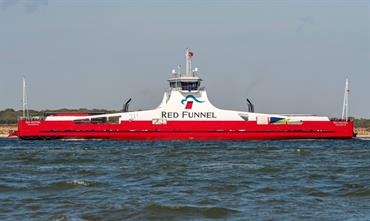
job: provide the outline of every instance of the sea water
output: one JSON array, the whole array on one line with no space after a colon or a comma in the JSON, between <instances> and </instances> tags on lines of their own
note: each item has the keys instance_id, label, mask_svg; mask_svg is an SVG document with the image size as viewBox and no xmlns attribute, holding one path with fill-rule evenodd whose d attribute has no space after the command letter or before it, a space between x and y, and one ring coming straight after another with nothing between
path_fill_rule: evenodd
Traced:
<instances>
[{"instance_id":1,"label":"sea water","mask_svg":"<svg viewBox=\"0 0 370 221\"><path fill-rule=\"evenodd\" d=\"M216 219L227 220L370 220L370 140L355 139L349 140L325 140L216 142L176 141L166 142L98 141L23 141L16 139L0 139L0 220L212 220Z\"/></svg>"}]
</instances>

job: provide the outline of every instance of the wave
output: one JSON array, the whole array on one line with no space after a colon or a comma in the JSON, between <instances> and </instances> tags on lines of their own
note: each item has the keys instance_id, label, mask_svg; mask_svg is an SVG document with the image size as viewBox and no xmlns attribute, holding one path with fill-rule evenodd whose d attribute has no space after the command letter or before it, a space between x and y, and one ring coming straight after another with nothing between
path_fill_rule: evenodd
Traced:
<instances>
[{"instance_id":1,"label":"wave","mask_svg":"<svg viewBox=\"0 0 370 221\"><path fill-rule=\"evenodd\" d=\"M20 191L18 190L23 189L25 188L16 187L18 186L8 185L4 185L0 184L0 192L13 191Z\"/></svg>"},{"instance_id":2,"label":"wave","mask_svg":"<svg viewBox=\"0 0 370 221\"><path fill-rule=\"evenodd\" d=\"M234 169L238 168L253 169L259 169L263 168L263 166L255 164L241 163L226 163L219 162L215 163L209 163L200 165L201 168L214 169Z\"/></svg>"},{"instance_id":3,"label":"wave","mask_svg":"<svg viewBox=\"0 0 370 221\"><path fill-rule=\"evenodd\" d=\"M349 197L370 197L370 188L367 186L360 184L346 184L342 186L342 188L338 191L339 195Z\"/></svg>"},{"instance_id":4,"label":"wave","mask_svg":"<svg viewBox=\"0 0 370 221\"><path fill-rule=\"evenodd\" d=\"M151 204L147 205L144 209L144 213L145 217L141 217L144 218L163 219L174 218L178 219L185 218L204 218L219 219L226 218L231 215L239 213L239 211L227 208L221 207L208 207L186 206L172 206L159 204Z\"/></svg>"},{"instance_id":5,"label":"wave","mask_svg":"<svg viewBox=\"0 0 370 221\"><path fill-rule=\"evenodd\" d=\"M45 191L54 191L70 189L78 188L83 187L98 187L102 185L101 183L93 181L81 180L71 180L67 181L61 181L50 183L45 186L38 188L38 190Z\"/></svg>"},{"instance_id":6,"label":"wave","mask_svg":"<svg viewBox=\"0 0 370 221\"><path fill-rule=\"evenodd\" d=\"M354 139L363 140L370 140L370 137L357 137Z\"/></svg>"},{"instance_id":7,"label":"wave","mask_svg":"<svg viewBox=\"0 0 370 221\"><path fill-rule=\"evenodd\" d=\"M330 197L331 195L331 193L330 192L326 192L321 190L318 188L307 187L303 187L302 186L301 191L310 196L317 197Z\"/></svg>"}]
</instances>

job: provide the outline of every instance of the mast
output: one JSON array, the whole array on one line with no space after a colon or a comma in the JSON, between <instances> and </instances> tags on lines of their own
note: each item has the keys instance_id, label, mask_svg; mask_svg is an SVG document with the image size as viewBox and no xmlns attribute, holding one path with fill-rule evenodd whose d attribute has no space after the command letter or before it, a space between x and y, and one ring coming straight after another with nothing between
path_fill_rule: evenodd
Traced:
<instances>
[{"instance_id":1,"label":"mast","mask_svg":"<svg viewBox=\"0 0 370 221\"><path fill-rule=\"evenodd\" d=\"M28 119L29 118L29 114L27 104L26 86L26 81L24 75L22 78L22 102L23 116L21 117L26 118Z\"/></svg>"},{"instance_id":2,"label":"mast","mask_svg":"<svg viewBox=\"0 0 370 221\"><path fill-rule=\"evenodd\" d=\"M343 104L342 115L342 120L346 120L347 122L348 118L348 106L349 90L349 85L348 76L346 79L345 88Z\"/></svg>"},{"instance_id":3,"label":"mast","mask_svg":"<svg viewBox=\"0 0 370 221\"><path fill-rule=\"evenodd\" d=\"M182 66L178 65L178 70L173 69L171 78L168 80L170 85L171 90L179 90L191 92L191 91L195 91L200 89L200 82L203 80L198 76L199 72L199 68L195 68L193 71L192 69L192 58L194 54L191 50L187 48L186 51L185 55L186 61L186 69L184 73L181 73L181 67Z\"/></svg>"},{"instance_id":4,"label":"mast","mask_svg":"<svg viewBox=\"0 0 370 221\"><path fill-rule=\"evenodd\" d=\"M186 55L185 53L186 59L186 71L185 75L187 76L191 76L192 68L191 59L193 55L193 52L190 51L190 49L186 49Z\"/></svg>"}]
</instances>

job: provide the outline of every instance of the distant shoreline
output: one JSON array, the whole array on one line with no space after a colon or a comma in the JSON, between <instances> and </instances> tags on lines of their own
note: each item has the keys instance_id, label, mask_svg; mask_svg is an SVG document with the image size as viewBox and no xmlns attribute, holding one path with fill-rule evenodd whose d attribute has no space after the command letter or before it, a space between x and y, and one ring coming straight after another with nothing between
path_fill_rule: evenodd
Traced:
<instances>
[{"instance_id":1,"label":"distant shoreline","mask_svg":"<svg viewBox=\"0 0 370 221\"><path fill-rule=\"evenodd\" d=\"M370 134L365 135L367 134L363 135L357 135L356 138L370 138Z\"/></svg>"},{"instance_id":2,"label":"distant shoreline","mask_svg":"<svg viewBox=\"0 0 370 221\"><path fill-rule=\"evenodd\" d=\"M3 138L7 138L9 134L10 131L14 131L17 130L17 124L0 124L0 137Z\"/></svg>"}]
</instances>

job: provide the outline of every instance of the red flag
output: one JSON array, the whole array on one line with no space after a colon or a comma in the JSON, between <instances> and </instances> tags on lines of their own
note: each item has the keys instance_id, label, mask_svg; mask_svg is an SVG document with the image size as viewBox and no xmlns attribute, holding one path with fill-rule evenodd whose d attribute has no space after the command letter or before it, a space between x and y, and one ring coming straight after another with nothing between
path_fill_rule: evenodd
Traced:
<instances>
[{"instance_id":1,"label":"red flag","mask_svg":"<svg viewBox=\"0 0 370 221\"><path fill-rule=\"evenodd\" d=\"M190 58L194 55L193 52L189 51L188 52L187 56Z\"/></svg>"}]
</instances>

